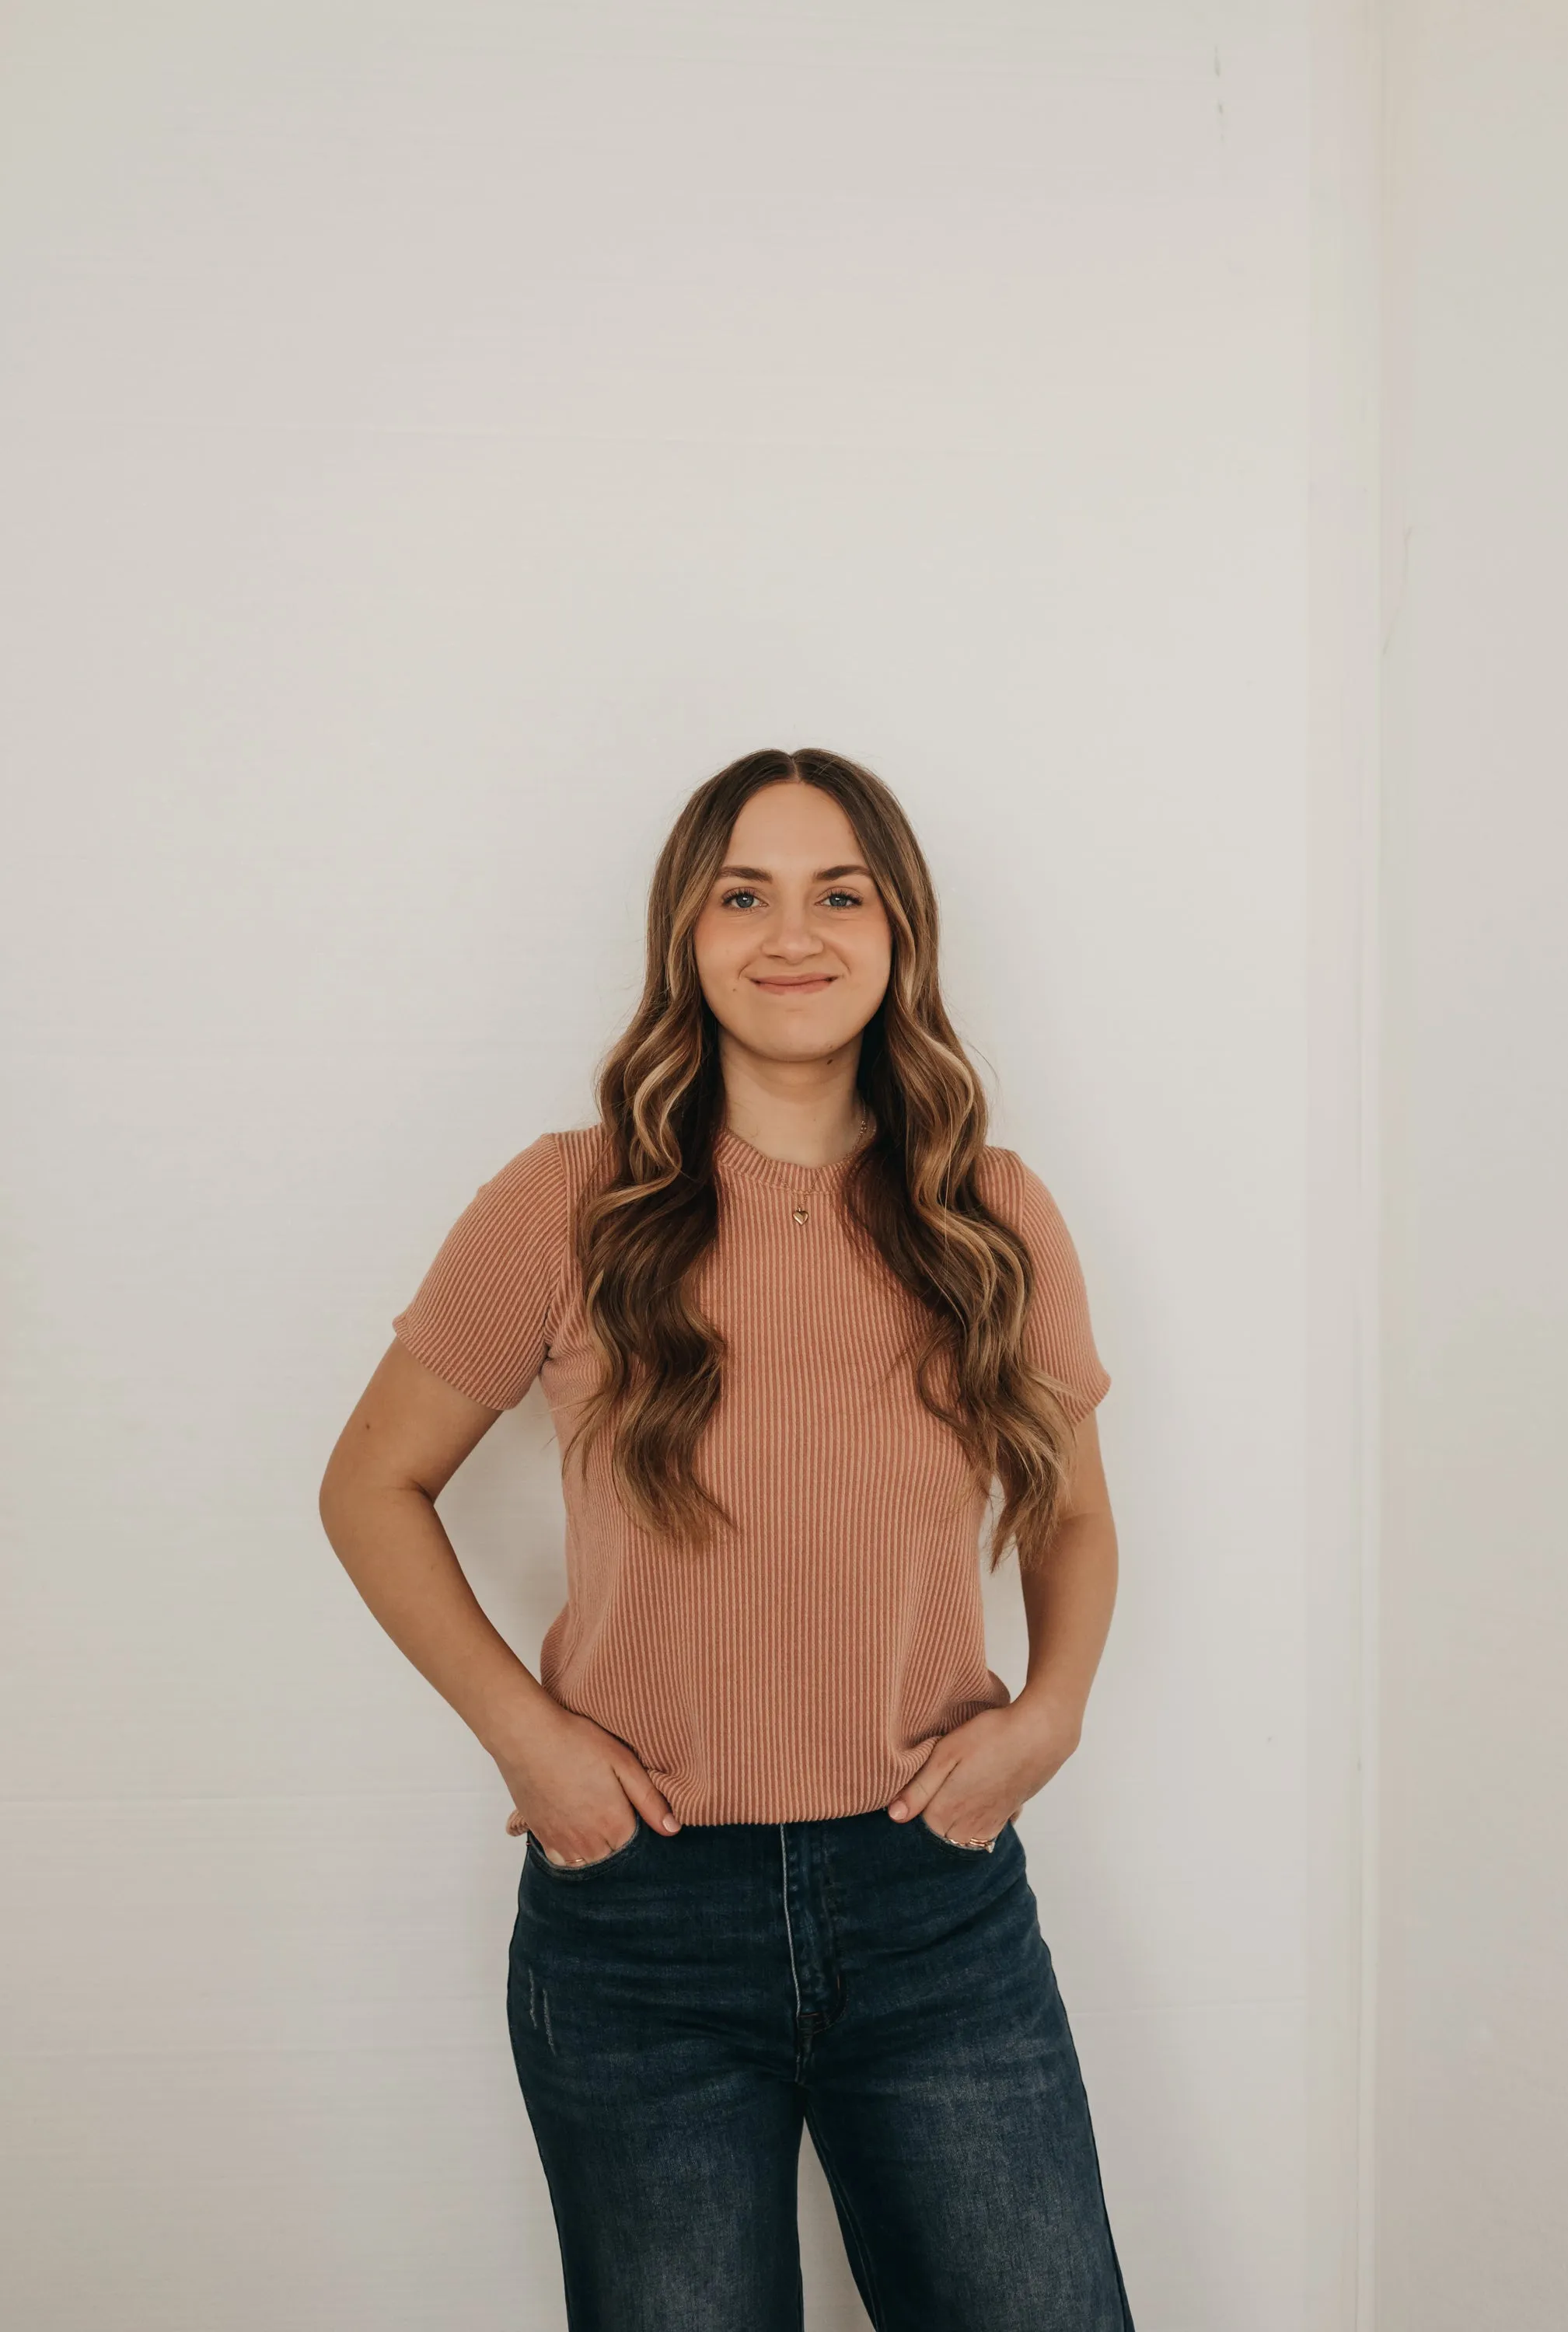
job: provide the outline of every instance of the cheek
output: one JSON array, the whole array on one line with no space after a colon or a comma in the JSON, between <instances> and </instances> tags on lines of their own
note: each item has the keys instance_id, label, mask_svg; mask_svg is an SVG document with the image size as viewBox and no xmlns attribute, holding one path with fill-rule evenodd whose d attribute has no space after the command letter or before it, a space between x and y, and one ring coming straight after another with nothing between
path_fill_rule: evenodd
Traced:
<instances>
[{"instance_id":1,"label":"cheek","mask_svg":"<svg viewBox=\"0 0 1568 2332\"><path fill-rule=\"evenodd\" d=\"M699 980L705 990L731 989L745 956L745 948L733 925L727 922L714 924L703 918L693 929L693 947Z\"/></svg>"},{"instance_id":2,"label":"cheek","mask_svg":"<svg viewBox=\"0 0 1568 2332\"><path fill-rule=\"evenodd\" d=\"M854 952L851 964L858 986L884 989L891 975L891 932L865 932Z\"/></svg>"}]
</instances>

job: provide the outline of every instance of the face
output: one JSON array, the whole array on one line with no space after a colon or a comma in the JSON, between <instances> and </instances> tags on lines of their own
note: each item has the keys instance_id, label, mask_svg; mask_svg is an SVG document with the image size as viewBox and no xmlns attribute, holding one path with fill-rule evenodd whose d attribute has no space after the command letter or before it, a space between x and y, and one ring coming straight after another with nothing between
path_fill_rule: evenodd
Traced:
<instances>
[{"instance_id":1,"label":"face","mask_svg":"<svg viewBox=\"0 0 1568 2332\"><path fill-rule=\"evenodd\" d=\"M796 780L767 785L747 800L734 824L722 866L693 932L703 995L730 1039L762 1058L776 1062L824 1059L852 1044L876 1010L886 988L891 966L891 932L886 913L849 821L838 805L818 788Z\"/></svg>"}]
</instances>

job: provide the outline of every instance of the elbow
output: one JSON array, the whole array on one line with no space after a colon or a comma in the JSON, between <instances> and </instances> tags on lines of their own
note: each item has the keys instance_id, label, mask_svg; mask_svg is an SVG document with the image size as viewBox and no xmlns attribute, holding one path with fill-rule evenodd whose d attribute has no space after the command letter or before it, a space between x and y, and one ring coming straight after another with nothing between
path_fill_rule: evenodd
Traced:
<instances>
[{"instance_id":1,"label":"elbow","mask_svg":"<svg viewBox=\"0 0 1568 2332\"><path fill-rule=\"evenodd\" d=\"M336 1546L339 1532L348 1507L353 1497L352 1471L343 1464L340 1448L335 1449L325 1468L318 1489L318 1515L328 1539Z\"/></svg>"}]
</instances>

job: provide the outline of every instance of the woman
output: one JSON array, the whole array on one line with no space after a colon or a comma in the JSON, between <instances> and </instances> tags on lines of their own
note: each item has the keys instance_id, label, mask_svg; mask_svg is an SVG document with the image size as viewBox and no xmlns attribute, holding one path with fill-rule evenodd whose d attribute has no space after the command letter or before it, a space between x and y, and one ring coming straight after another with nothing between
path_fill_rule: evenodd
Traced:
<instances>
[{"instance_id":1,"label":"woman","mask_svg":"<svg viewBox=\"0 0 1568 2332\"><path fill-rule=\"evenodd\" d=\"M871 772L825 750L751 753L697 789L674 826L651 885L645 995L598 1078L598 1124L540 1136L481 1188L436 1254L334 1452L321 1492L327 1533L376 1617L492 1754L526 1838L507 1988L511 2046L552 2196L573 2332L781 2332L802 2324L795 2192L803 2122L823 2162L864 2305L878 2332L1114 2332L1130 2326L1077 2064L1013 1820L1074 1749L1113 1610L1117 1554L1093 1412L1106 1390L1073 1242L1045 1185L1014 1152L986 1145L986 1104L938 989L936 902L925 862L896 799ZM541 1375L561 1439L569 1601L544 1638L537 1682L478 1610L434 1507L454 1469ZM984 1660L980 1530L998 1485L991 1553L1018 1550L1030 1645L1027 1683L1014 1700Z\"/></svg>"}]
</instances>

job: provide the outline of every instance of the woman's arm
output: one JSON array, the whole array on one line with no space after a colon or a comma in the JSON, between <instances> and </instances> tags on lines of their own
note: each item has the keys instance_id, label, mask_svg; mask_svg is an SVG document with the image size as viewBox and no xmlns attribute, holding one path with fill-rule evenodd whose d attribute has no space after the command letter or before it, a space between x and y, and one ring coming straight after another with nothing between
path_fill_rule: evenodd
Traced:
<instances>
[{"instance_id":1,"label":"woman's arm","mask_svg":"<svg viewBox=\"0 0 1568 2332\"><path fill-rule=\"evenodd\" d=\"M397 1646L464 1720L493 1758L519 1811L552 1860L575 1863L606 1855L631 1835L630 1808L665 1832L680 1827L658 1790L626 1744L556 1703L497 1631L475 1599L435 1509L435 1499L500 1413L455 1391L395 1341L382 1359L338 1438L320 1486L320 1513L329 1541L371 1611Z\"/></svg>"},{"instance_id":2,"label":"woman's arm","mask_svg":"<svg viewBox=\"0 0 1568 2332\"><path fill-rule=\"evenodd\" d=\"M1108 1633L1116 1593L1118 1547L1098 1438L1096 1414L1092 1410L1077 1427L1066 1505L1044 1563L1023 1572L1022 1590L1029 1641L1028 1679L1016 1699L1003 1708L985 1711L934 1743L923 1768L888 1808L895 1821L923 1814L932 1827L960 1842L992 1838L1054 1774L1078 1744L1088 1697Z\"/></svg>"},{"instance_id":3,"label":"woman's arm","mask_svg":"<svg viewBox=\"0 0 1568 2332\"><path fill-rule=\"evenodd\" d=\"M1108 1635L1117 1590L1118 1546L1098 1438L1096 1412L1091 1410L1076 1430L1072 1477L1066 1505L1046 1563L1023 1573L1022 1589L1030 1645L1027 1680L1013 1706L1032 1706L1047 1726L1076 1747L1089 1696Z\"/></svg>"}]
</instances>

